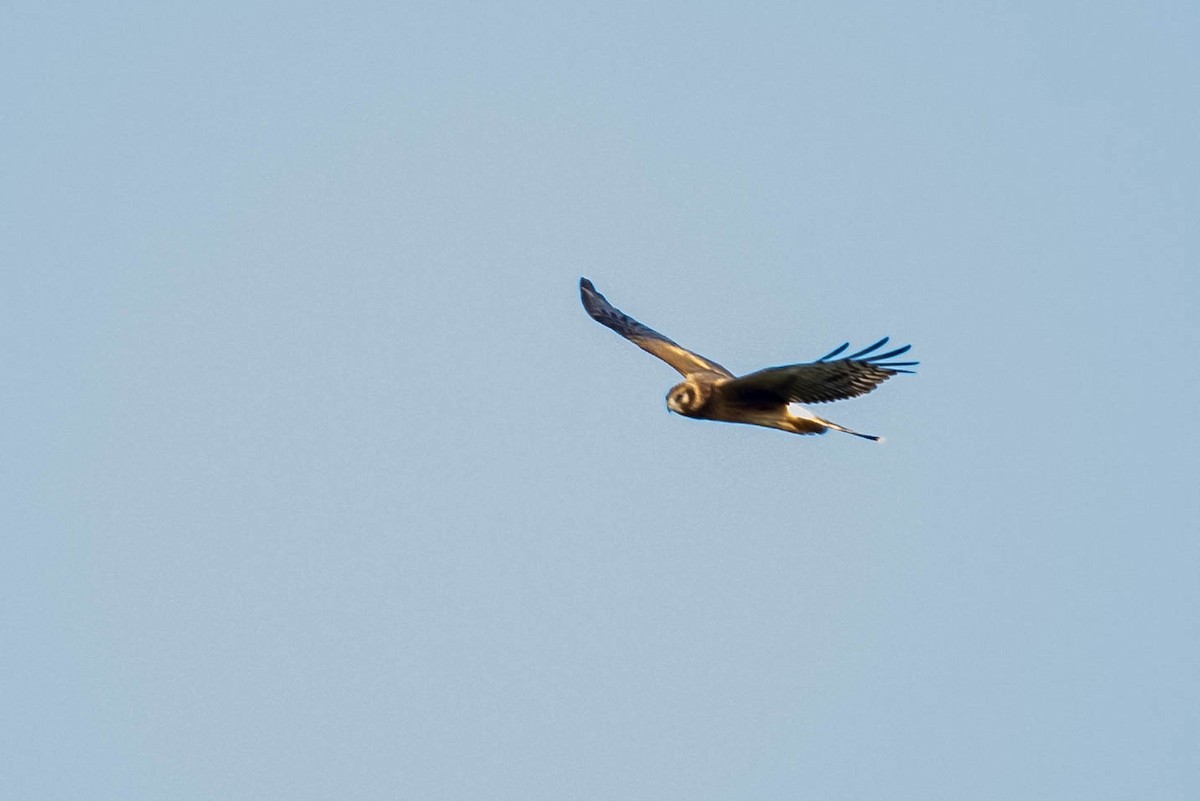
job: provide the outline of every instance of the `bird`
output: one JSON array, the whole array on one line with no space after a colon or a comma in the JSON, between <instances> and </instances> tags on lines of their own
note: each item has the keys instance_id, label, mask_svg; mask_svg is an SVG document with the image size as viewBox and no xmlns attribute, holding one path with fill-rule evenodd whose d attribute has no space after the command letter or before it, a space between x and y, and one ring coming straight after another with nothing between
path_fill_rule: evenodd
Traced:
<instances>
[{"instance_id":1,"label":"bird","mask_svg":"<svg viewBox=\"0 0 1200 801\"><path fill-rule=\"evenodd\" d=\"M666 401L669 411L690 418L755 425L802 435L820 435L832 429L877 442L882 437L858 432L818 416L803 406L840 400L867 394L893 375L914 372L917 361L893 361L910 350L911 344L879 353L890 340L888 336L850 355L841 355L851 347L848 341L814 362L771 367L738 376L719 364L685 348L614 307L587 278L581 277L579 285L583 308L595 320L679 371L685 379L668 390Z\"/></svg>"}]
</instances>

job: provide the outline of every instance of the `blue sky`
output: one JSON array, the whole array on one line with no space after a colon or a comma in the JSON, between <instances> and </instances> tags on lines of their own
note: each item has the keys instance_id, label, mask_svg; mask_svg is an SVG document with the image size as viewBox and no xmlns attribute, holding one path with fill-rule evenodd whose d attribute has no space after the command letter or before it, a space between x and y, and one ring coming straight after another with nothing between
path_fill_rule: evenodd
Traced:
<instances>
[{"instance_id":1,"label":"blue sky","mask_svg":"<svg viewBox=\"0 0 1200 801\"><path fill-rule=\"evenodd\" d=\"M666 799L1191 799L1200 794L1200 602L1197 224L1200 214L1200 13L1189 3L214 4L18 4L0 35L4 361L0 629L5 657L0 779L16 798ZM835 433L819 438L686 420L665 411L674 372L588 319L577 301L581 274L630 314L736 371L814 359L845 340L913 342L921 371L818 414L888 439L882 446Z\"/></svg>"}]
</instances>

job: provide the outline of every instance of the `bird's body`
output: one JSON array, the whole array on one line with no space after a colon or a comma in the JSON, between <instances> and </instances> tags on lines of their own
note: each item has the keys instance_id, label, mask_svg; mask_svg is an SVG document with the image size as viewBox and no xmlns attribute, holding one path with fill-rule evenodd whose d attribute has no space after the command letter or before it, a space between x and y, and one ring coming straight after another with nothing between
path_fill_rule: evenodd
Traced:
<instances>
[{"instance_id":1,"label":"bird's body","mask_svg":"<svg viewBox=\"0 0 1200 801\"><path fill-rule=\"evenodd\" d=\"M715 421L751 424L802 434L818 434L836 426L815 416L798 404L783 404L772 401L738 400L728 398L722 388L732 378L715 373L700 373L689 376L688 380L677 385L668 392L667 403L670 410L684 416Z\"/></svg>"},{"instance_id":2,"label":"bird's body","mask_svg":"<svg viewBox=\"0 0 1200 801\"><path fill-rule=\"evenodd\" d=\"M799 434L822 434L831 428L875 441L878 437L857 432L817 416L799 404L829 402L868 393L893 374L913 372L904 368L918 363L887 361L908 351L909 345L884 353L875 353L889 341L886 337L867 348L840 359L833 359L849 347L848 342L816 362L768 368L738 377L720 365L688 350L616 309L597 291L588 279L580 278L581 301L591 317L674 367L686 379L668 391L667 404L670 410L687 417L762 426Z\"/></svg>"}]
</instances>

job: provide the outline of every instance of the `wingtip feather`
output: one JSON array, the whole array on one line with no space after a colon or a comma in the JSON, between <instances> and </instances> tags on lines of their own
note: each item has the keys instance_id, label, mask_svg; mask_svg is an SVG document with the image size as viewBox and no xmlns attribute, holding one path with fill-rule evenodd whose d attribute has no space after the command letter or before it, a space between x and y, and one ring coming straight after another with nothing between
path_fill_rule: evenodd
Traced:
<instances>
[{"instance_id":1,"label":"wingtip feather","mask_svg":"<svg viewBox=\"0 0 1200 801\"><path fill-rule=\"evenodd\" d=\"M890 340L890 336L886 336L873 344L847 357L849 359L857 359L871 353L886 344Z\"/></svg>"},{"instance_id":2,"label":"wingtip feather","mask_svg":"<svg viewBox=\"0 0 1200 801\"><path fill-rule=\"evenodd\" d=\"M819 362L825 362L836 356L848 348L850 344L848 341L843 344L824 356L817 360Z\"/></svg>"}]
</instances>

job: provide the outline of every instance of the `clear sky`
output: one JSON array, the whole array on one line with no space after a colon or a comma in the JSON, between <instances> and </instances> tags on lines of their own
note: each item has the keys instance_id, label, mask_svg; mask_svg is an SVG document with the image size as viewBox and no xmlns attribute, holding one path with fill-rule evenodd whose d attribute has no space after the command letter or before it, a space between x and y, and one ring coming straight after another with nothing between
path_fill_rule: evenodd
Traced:
<instances>
[{"instance_id":1,"label":"clear sky","mask_svg":"<svg viewBox=\"0 0 1200 801\"><path fill-rule=\"evenodd\" d=\"M1200 799L1200 273L1200 9L1191 2L438 3L16 3L0 29L3 480L0 484L0 781L7 797L33 799L781 799ZM736 371L814 359L846 340L911 342L922 367L867 396L816 411L886 443L691 421L665 411L673 371L590 320L578 305L580 274L627 312Z\"/></svg>"}]
</instances>

